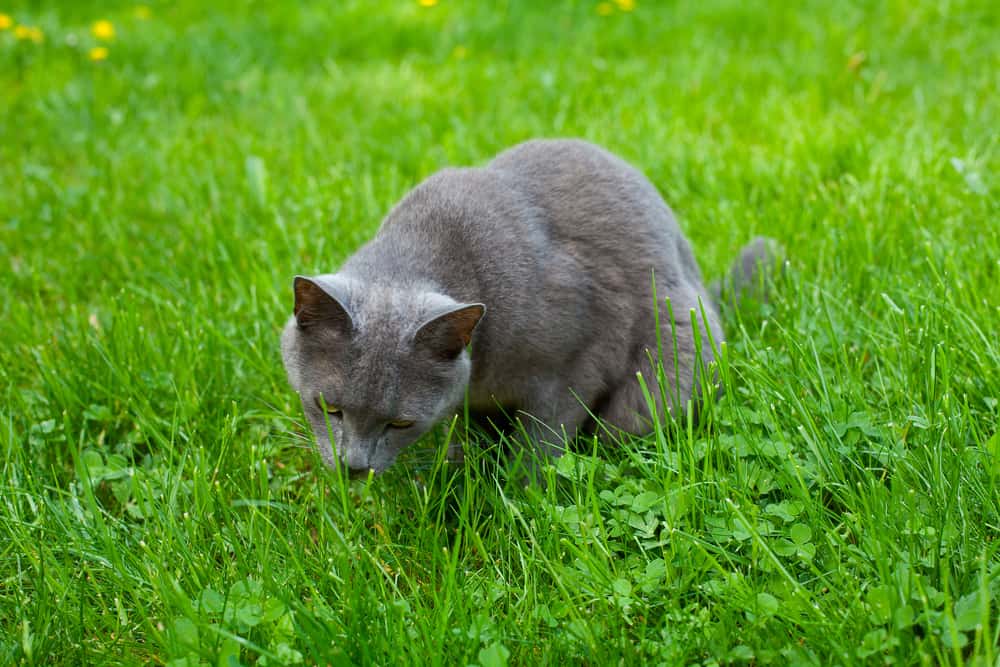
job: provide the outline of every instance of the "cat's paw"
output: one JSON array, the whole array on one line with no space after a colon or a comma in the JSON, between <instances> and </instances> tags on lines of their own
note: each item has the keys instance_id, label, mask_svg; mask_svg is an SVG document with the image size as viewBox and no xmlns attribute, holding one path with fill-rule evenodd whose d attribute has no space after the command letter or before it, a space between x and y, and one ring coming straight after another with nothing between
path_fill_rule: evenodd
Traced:
<instances>
[{"instance_id":1,"label":"cat's paw","mask_svg":"<svg viewBox=\"0 0 1000 667\"><path fill-rule=\"evenodd\" d=\"M461 443L453 440L453 441L449 443L446 455L446 459L449 463L457 465L463 464L465 459L464 450Z\"/></svg>"}]
</instances>

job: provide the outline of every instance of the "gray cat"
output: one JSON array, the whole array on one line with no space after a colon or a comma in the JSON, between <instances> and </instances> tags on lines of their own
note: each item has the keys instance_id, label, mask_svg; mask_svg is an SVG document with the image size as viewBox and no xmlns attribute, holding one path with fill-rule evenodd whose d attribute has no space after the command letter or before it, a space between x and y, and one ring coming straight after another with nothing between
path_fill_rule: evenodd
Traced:
<instances>
[{"instance_id":1,"label":"gray cat","mask_svg":"<svg viewBox=\"0 0 1000 667\"><path fill-rule=\"evenodd\" d=\"M601 148L580 140L533 140L504 151L483 168L445 168L416 187L388 214L377 234L335 273L294 279L294 314L282 333L281 350L291 386L299 393L325 462L334 467L339 459L354 474L384 471L409 444L468 402L471 412L509 411L519 415L536 453L558 455L562 444L597 416L602 428L642 434L653 427L636 373L642 373L657 404L663 404L653 367L658 349L653 284L655 276L667 387L682 404L692 397L698 355L706 365L713 357L706 328L717 343L723 339L716 300L710 299L688 243L656 188L636 169ZM769 260L769 243L759 240L744 251L727 281L738 288L754 282L757 263ZM669 297L675 322L673 330L663 302ZM695 326L702 332L697 350Z\"/></svg>"}]
</instances>

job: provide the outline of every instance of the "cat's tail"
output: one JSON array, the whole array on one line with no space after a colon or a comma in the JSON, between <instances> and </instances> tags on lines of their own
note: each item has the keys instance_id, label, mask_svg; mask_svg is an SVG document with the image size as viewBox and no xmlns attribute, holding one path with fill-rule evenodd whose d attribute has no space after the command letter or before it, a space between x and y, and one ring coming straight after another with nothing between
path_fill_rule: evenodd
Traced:
<instances>
[{"instance_id":1,"label":"cat's tail","mask_svg":"<svg viewBox=\"0 0 1000 667\"><path fill-rule=\"evenodd\" d=\"M784 271L784 254L780 245L776 240L765 237L757 237L741 249L739 256L725 277L710 284L709 291L716 304L721 308L725 306L737 307L748 301L766 303L771 299L776 281Z\"/></svg>"}]
</instances>

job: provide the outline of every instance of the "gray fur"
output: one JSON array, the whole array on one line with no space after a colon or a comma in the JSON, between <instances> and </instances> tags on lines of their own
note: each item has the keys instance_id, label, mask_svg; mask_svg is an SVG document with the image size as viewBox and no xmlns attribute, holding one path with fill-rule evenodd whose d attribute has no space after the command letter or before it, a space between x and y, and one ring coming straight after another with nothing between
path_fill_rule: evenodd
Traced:
<instances>
[{"instance_id":1,"label":"gray fur","mask_svg":"<svg viewBox=\"0 0 1000 667\"><path fill-rule=\"evenodd\" d=\"M713 282L709 289L714 301L720 306L724 304L735 305L739 303L750 301L765 303L770 300L772 286L771 281L783 274L784 265L781 259L783 252L775 240L764 237L757 237L742 249L738 258L725 278Z\"/></svg>"},{"instance_id":2,"label":"gray fur","mask_svg":"<svg viewBox=\"0 0 1000 667\"><path fill-rule=\"evenodd\" d=\"M672 349L671 327L662 301L669 297L676 322L678 369L671 352L663 361L671 387L677 386L682 403L691 396L698 353L707 364L712 357L705 326L719 343L723 335L716 304L710 300L688 243L656 188L637 170L599 147L577 140L534 140L512 147L481 168L448 168L433 175L410 192L387 216L377 234L335 273L297 281L297 313L307 300L314 305L301 311L307 322L291 317L282 335L282 352L291 385L300 395L326 463L334 466L338 457L351 471L384 470L408 444L460 408L467 393L472 411L519 410L537 451L557 455L564 434L573 436L593 412L611 427L634 433L649 432L652 423L635 374L641 371L659 403L650 357L658 348L654 319L653 274L660 303L663 350ZM343 410L327 421L317 402L319 395ZM704 343L695 350L692 317L694 312ZM408 430L386 427L391 420L413 420ZM460 344L472 334L468 351Z\"/></svg>"}]
</instances>

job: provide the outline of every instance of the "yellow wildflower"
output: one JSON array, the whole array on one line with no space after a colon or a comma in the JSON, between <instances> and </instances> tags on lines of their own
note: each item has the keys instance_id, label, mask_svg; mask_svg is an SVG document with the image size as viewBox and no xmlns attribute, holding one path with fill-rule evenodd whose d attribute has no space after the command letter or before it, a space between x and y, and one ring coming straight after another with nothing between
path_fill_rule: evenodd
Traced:
<instances>
[{"instance_id":1,"label":"yellow wildflower","mask_svg":"<svg viewBox=\"0 0 1000 667\"><path fill-rule=\"evenodd\" d=\"M91 31L95 38L104 41L109 41L115 38L115 29L113 24L107 20L98 20L92 24Z\"/></svg>"},{"instance_id":2,"label":"yellow wildflower","mask_svg":"<svg viewBox=\"0 0 1000 667\"><path fill-rule=\"evenodd\" d=\"M90 60L95 61L103 61L108 57L109 51L106 47L99 46L93 48L88 52L88 56Z\"/></svg>"},{"instance_id":3,"label":"yellow wildflower","mask_svg":"<svg viewBox=\"0 0 1000 667\"><path fill-rule=\"evenodd\" d=\"M422 7L431 7L435 6L438 2L438 0L418 0L418 4Z\"/></svg>"},{"instance_id":4,"label":"yellow wildflower","mask_svg":"<svg viewBox=\"0 0 1000 667\"><path fill-rule=\"evenodd\" d=\"M615 0L615 3L620 10L625 12L629 12L635 9L635 0Z\"/></svg>"},{"instance_id":5,"label":"yellow wildflower","mask_svg":"<svg viewBox=\"0 0 1000 667\"><path fill-rule=\"evenodd\" d=\"M847 66L850 71L857 73L865 62L867 57L864 51L853 53L848 60Z\"/></svg>"},{"instance_id":6,"label":"yellow wildflower","mask_svg":"<svg viewBox=\"0 0 1000 667\"><path fill-rule=\"evenodd\" d=\"M44 35L39 28L32 26L19 25L15 27L14 32L15 37L19 40L29 40L37 44L41 43L44 39Z\"/></svg>"},{"instance_id":7,"label":"yellow wildflower","mask_svg":"<svg viewBox=\"0 0 1000 667\"><path fill-rule=\"evenodd\" d=\"M602 2L597 5L596 10L599 15L604 16L608 16L614 11L614 7L611 2Z\"/></svg>"},{"instance_id":8,"label":"yellow wildflower","mask_svg":"<svg viewBox=\"0 0 1000 667\"><path fill-rule=\"evenodd\" d=\"M151 16L151 10L149 6L145 5L136 5L133 10L133 15L136 19L141 20L148 20Z\"/></svg>"},{"instance_id":9,"label":"yellow wildflower","mask_svg":"<svg viewBox=\"0 0 1000 667\"><path fill-rule=\"evenodd\" d=\"M13 24L13 19L8 15L0 12L0 30L5 30L10 28Z\"/></svg>"}]
</instances>

